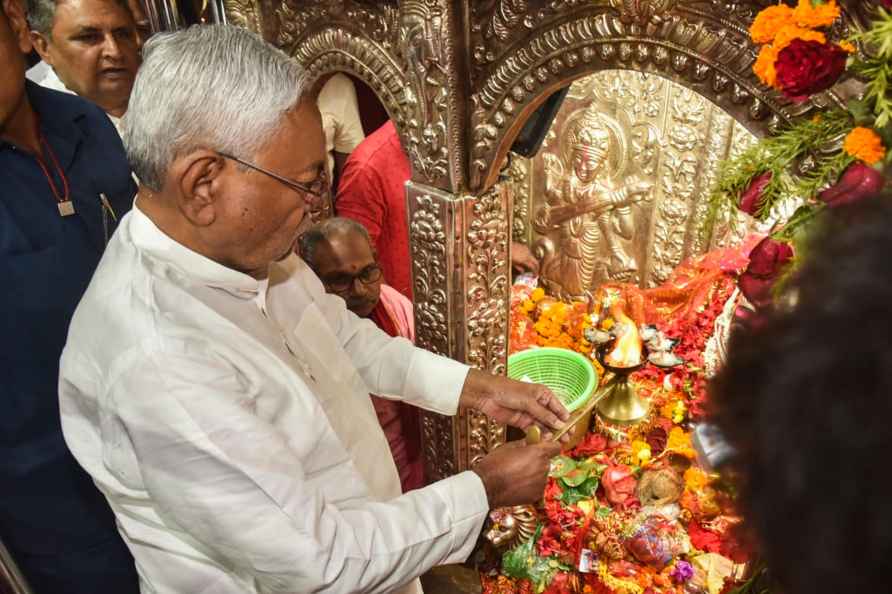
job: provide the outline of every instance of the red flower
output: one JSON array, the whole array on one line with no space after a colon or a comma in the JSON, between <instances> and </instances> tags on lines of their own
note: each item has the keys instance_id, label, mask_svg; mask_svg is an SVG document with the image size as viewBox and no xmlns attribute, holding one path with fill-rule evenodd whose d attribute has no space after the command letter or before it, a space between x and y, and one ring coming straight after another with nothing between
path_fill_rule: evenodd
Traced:
<instances>
[{"instance_id":1,"label":"red flower","mask_svg":"<svg viewBox=\"0 0 892 594\"><path fill-rule=\"evenodd\" d=\"M571 586L570 574L563 572L557 572L550 583L543 592L543 594L571 594L575 590Z\"/></svg>"},{"instance_id":2,"label":"red flower","mask_svg":"<svg viewBox=\"0 0 892 594\"><path fill-rule=\"evenodd\" d=\"M589 433L574 449L572 452L572 456L577 458L586 457L602 452L607 446L607 441L606 437L598 433Z\"/></svg>"},{"instance_id":3,"label":"red flower","mask_svg":"<svg viewBox=\"0 0 892 594\"><path fill-rule=\"evenodd\" d=\"M790 44L779 52L775 65L778 86L787 97L798 103L806 100L809 96L829 88L834 85L845 69L847 53L837 45L799 39L794 39Z\"/></svg>"},{"instance_id":4,"label":"red flower","mask_svg":"<svg viewBox=\"0 0 892 594\"><path fill-rule=\"evenodd\" d=\"M549 524L543 531L537 544L539 555L545 557L555 555L559 555L563 552L563 548L561 544L561 532L560 527L554 524Z\"/></svg>"},{"instance_id":5,"label":"red flower","mask_svg":"<svg viewBox=\"0 0 892 594\"><path fill-rule=\"evenodd\" d=\"M856 202L867 196L878 192L882 187L885 181L881 173L875 169L861 162L856 162L849 166L843 173L835 185L822 191L818 198L832 208Z\"/></svg>"},{"instance_id":6,"label":"red flower","mask_svg":"<svg viewBox=\"0 0 892 594\"><path fill-rule=\"evenodd\" d=\"M688 533L692 545L697 549L708 552L721 553L721 538L716 534L701 527L699 523L695 521L691 521L688 525Z\"/></svg>"},{"instance_id":7,"label":"red flower","mask_svg":"<svg viewBox=\"0 0 892 594\"><path fill-rule=\"evenodd\" d=\"M766 171L752 179L746 189L741 195L739 203L739 209L747 214L754 216L758 209L762 199L762 194L767 186L770 182L773 176L772 171Z\"/></svg>"},{"instance_id":8,"label":"red flower","mask_svg":"<svg viewBox=\"0 0 892 594\"><path fill-rule=\"evenodd\" d=\"M622 464L611 466L605 470L602 476L601 482L608 500L611 504L623 507L629 507L638 503L634 494L637 482L629 467Z\"/></svg>"},{"instance_id":9,"label":"red flower","mask_svg":"<svg viewBox=\"0 0 892 594\"><path fill-rule=\"evenodd\" d=\"M759 309L772 303L771 289L779 276L783 268L793 257L792 247L788 244L766 237L750 251L750 263L738 282L741 291L749 302Z\"/></svg>"}]
</instances>

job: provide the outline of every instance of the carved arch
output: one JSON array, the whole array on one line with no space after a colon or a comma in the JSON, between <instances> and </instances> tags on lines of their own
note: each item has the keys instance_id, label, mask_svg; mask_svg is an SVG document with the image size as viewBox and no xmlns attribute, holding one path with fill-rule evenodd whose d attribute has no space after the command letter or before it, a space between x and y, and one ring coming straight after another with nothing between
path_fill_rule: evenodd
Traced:
<instances>
[{"instance_id":1,"label":"carved arch","mask_svg":"<svg viewBox=\"0 0 892 594\"><path fill-rule=\"evenodd\" d=\"M405 76L396 58L372 41L361 35L339 27L332 27L313 32L290 47L282 49L293 56L306 68L307 84L311 85L325 75L335 72L347 72L362 80L372 89L387 111L402 136L406 119L406 103Z\"/></svg>"},{"instance_id":2,"label":"carved arch","mask_svg":"<svg viewBox=\"0 0 892 594\"><path fill-rule=\"evenodd\" d=\"M591 8L569 20L556 21L537 29L492 62L478 79L471 101L470 189L477 194L496 182L499 167L528 115L554 91L583 76L605 69L626 69L659 74L695 91L720 107L760 138L777 125L809 112L817 106L841 101L830 93L798 106L791 105L775 91L764 87L750 70L758 52L742 24L731 21L717 9L713 12L683 5L666 8L663 14L627 12L613 8L605 3Z\"/></svg>"}]
</instances>

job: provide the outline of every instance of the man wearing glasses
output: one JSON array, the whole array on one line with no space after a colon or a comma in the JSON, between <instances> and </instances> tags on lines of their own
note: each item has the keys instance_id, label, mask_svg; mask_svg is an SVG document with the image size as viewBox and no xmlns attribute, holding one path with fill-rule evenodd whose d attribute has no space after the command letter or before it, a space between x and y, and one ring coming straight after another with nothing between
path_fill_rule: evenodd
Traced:
<instances>
[{"instance_id":1,"label":"man wearing glasses","mask_svg":"<svg viewBox=\"0 0 892 594\"><path fill-rule=\"evenodd\" d=\"M414 342L415 333L412 303L403 295L382 281L382 273L367 230L355 220L336 217L315 225L300 237L300 255L321 280L327 292L344 298L348 309L360 317L369 319L390 336L400 336ZM406 403L372 395L372 401L379 421L386 436L398 471L403 493L423 486L424 481L420 431L420 420L417 408Z\"/></svg>"},{"instance_id":2,"label":"man wearing glasses","mask_svg":"<svg viewBox=\"0 0 892 594\"><path fill-rule=\"evenodd\" d=\"M149 39L121 134L141 186L130 214L123 218L72 321L61 363L59 400L65 441L111 504L120 530L136 561L144 593L240 594L326 592L418 592L417 577L435 565L463 561L470 554L490 507L530 503L542 497L550 459L561 449L554 442L496 449L470 470L405 494L369 397L370 391L444 414L455 414L459 406L477 409L504 423L556 430L569 415L547 388L489 375L414 347L407 339L391 337L346 309L343 299L327 294L315 274L293 253L308 211L328 194L324 137L316 101L301 94L305 75L299 64L242 28L211 24Z\"/></svg>"}]
</instances>

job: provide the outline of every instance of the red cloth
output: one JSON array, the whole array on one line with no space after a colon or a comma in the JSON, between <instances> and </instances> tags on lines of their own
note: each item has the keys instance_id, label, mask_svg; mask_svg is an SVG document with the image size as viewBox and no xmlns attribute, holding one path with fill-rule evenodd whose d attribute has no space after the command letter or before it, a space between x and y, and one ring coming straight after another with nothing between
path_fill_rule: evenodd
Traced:
<instances>
[{"instance_id":1,"label":"red cloth","mask_svg":"<svg viewBox=\"0 0 892 594\"><path fill-rule=\"evenodd\" d=\"M403 493L424 486L424 479L419 410L412 405L371 395L372 402L381 425L389 444L400 479ZM411 318L411 303L402 295L386 285L382 285L381 298L369 317L379 328L391 336L401 336L414 342L414 329Z\"/></svg>"},{"instance_id":2,"label":"red cloth","mask_svg":"<svg viewBox=\"0 0 892 594\"><path fill-rule=\"evenodd\" d=\"M405 197L405 184L411 177L410 161L402 149L396 129L392 122L388 122L365 139L351 154L347 161L341 178L335 203L335 209L338 215L356 220L368 230L387 284L391 286L411 300L412 294L408 230Z\"/></svg>"}]
</instances>

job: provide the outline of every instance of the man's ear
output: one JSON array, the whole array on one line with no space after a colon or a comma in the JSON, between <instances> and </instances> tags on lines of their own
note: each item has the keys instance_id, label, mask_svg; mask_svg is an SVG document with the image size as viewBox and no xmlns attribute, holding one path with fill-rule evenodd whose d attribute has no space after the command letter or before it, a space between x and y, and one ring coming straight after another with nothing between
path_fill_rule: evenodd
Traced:
<instances>
[{"instance_id":1,"label":"man's ear","mask_svg":"<svg viewBox=\"0 0 892 594\"><path fill-rule=\"evenodd\" d=\"M43 34L32 30L30 33L30 41L34 48L40 56L42 60L50 66L54 66L52 57L49 51L49 41Z\"/></svg>"},{"instance_id":2,"label":"man's ear","mask_svg":"<svg viewBox=\"0 0 892 594\"><path fill-rule=\"evenodd\" d=\"M171 169L179 188L178 207L188 220L197 227L205 227L210 225L216 220L220 186L220 175L223 169L224 159L218 153L204 149L200 149L178 159Z\"/></svg>"},{"instance_id":3,"label":"man's ear","mask_svg":"<svg viewBox=\"0 0 892 594\"><path fill-rule=\"evenodd\" d=\"M30 29L26 17L25 0L2 0L3 11L7 18L11 29L16 39L18 47L22 53L26 55L30 53L32 49L32 44L29 33Z\"/></svg>"}]
</instances>

